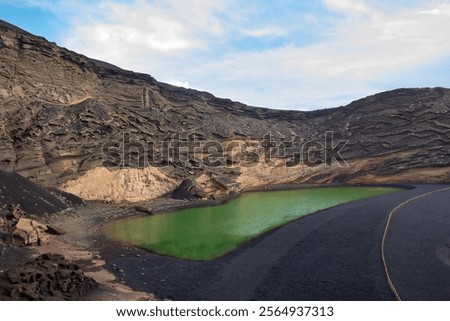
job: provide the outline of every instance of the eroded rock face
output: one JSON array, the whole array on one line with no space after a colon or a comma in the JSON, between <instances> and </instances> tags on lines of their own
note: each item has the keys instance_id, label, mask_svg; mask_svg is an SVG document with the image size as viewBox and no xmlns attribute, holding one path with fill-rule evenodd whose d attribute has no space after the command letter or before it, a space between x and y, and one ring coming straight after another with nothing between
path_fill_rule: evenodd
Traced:
<instances>
[{"instance_id":1,"label":"eroded rock face","mask_svg":"<svg viewBox=\"0 0 450 321\"><path fill-rule=\"evenodd\" d=\"M77 195L87 200L102 200L118 202L124 201L133 202L148 200L162 196L172 190L176 185L176 181L163 173L156 168L150 166L142 169L136 168L130 168L108 169L104 167L98 167L91 170L79 178L68 182L60 186L61 190Z\"/></svg>"},{"instance_id":2,"label":"eroded rock face","mask_svg":"<svg viewBox=\"0 0 450 321\"><path fill-rule=\"evenodd\" d=\"M217 194L224 191L215 177L236 189L271 184L294 182L320 183L375 182L398 178L402 181L428 181L427 176L416 173L438 173L432 169L439 168L439 175L433 176L433 181L448 181L450 170L450 90L441 88L428 89L401 89L375 95L356 101L345 107L311 112L283 111L252 107L225 99L219 99L208 93L185 89L158 82L150 76L126 71L114 66L96 61L59 47L43 39L0 24L0 169L13 170L47 186L61 186L82 197L120 200L152 198L175 188L185 178L195 178L205 189ZM318 144L312 152L313 161L297 163L294 152L303 157L308 154L301 150L305 143L313 141L322 145L331 144L331 149L341 140L346 142L338 150L347 163L324 164L319 161L331 160L336 154L325 155ZM93 173L103 173L105 167L113 169L119 167L140 170L109 173L123 191L132 188L126 197L122 197L100 179L97 186L89 181ZM145 179L145 168L157 168L164 179L154 185L153 180L147 180L148 187L124 176L129 175ZM275 164L262 162L273 144L278 145ZM201 148L194 153L197 142L212 142L221 143L222 148ZM166 142L172 143L178 155L166 154ZM219 161L209 159L220 151ZM272 134L269 141L264 140L268 133ZM89 186L87 190L81 189L82 184ZM332 132L332 141L326 132ZM148 192L154 188L156 193Z\"/></svg>"},{"instance_id":3,"label":"eroded rock face","mask_svg":"<svg viewBox=\"0 0 450 321\"><path fill-rule=\"evenodd\" d=\"M43 254L34 260L18 266L14 269L6 272L0 275L0 300L30 300L34 301L39 300L74 300L86 294L98 285L93 279L86 277L77 265L67 260L63 256L56 254Z\"/></svg>"}]
</instances>

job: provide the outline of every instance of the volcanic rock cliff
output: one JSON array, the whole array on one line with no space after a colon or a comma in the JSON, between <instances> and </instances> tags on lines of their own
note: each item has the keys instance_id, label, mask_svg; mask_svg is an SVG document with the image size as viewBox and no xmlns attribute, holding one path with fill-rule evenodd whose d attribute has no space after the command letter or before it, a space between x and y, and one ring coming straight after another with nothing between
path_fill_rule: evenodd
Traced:
<instances>
[{"instance_id":1,"label":"volcanic rock cliff","mask_svg":"<svg viewBox=\"0 0 450 321\"><path fill-rule=\"evenodd\" d=\"M375 95L354 102L345 107L309 112L273 110L249 106L203 92L164 84L147 75L124 70L104 62L93 60L2 22L0 26L0 170L15 171L45 186L56 187L88 199L124 200L135 201L154 198L172 191L186 178L194 179L208 194L223 193L251 187L282 183L365 183L388 182L449 182L450 175L450 90L441 88L428 89L401 89Z\"/></svg>"}]
</instances>

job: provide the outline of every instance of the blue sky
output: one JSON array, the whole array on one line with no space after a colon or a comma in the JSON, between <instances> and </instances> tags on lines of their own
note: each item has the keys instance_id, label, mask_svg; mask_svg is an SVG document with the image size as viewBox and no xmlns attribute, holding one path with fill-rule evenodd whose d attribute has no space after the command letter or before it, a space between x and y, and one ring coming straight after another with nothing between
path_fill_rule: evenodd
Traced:
<instances>
[{"instance_id":1,"label":"blue sky","mask_svg":"<svg viewBox=\"0 0 450 321\"><path fill-rule=\"evenodd\" d=\"M211 92L220 97L226 97L252 105L275 108L307 110L345 105L353 100L382 91L403 87L450 87L450 42L448 36L450 28L450 0L400 0L396 1L378 0L221 0L78 0L28 0L8 1L0 0L0 18L80 53L113 63L124 68L150 74L160 81Z\"/></svg>"}]
</instances>

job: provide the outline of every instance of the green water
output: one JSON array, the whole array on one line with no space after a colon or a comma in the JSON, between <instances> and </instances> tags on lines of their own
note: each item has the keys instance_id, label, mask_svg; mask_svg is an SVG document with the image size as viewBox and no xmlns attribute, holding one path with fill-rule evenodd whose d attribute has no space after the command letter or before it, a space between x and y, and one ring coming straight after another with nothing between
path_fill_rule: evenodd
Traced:
<instances>
[{"instance_id":1,"label":"green water","mask_svg":"<svg viewBox=\"0 0 450 321\"><path fill-rule=\"evenodd\" d=\"M149 250L156 253L192 260L210 260L218 257L230 251L248 240L305 215L351 201L394 192L397 188L375 187L331 187L293 190L258 192L247 193L222 205L178 210L170 213L128 219L114 223L106 228L106 233L114 238Z\"/></svg>"}]
</instances>

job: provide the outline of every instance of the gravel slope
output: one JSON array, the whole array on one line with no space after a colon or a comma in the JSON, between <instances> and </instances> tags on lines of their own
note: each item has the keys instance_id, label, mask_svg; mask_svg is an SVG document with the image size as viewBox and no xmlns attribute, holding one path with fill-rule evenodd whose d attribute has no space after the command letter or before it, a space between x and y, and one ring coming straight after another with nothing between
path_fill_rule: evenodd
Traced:
<instances>
[{"instance_id":1,"label":"gravel slope","mask_svg":"<svg viewBox=\"0 0 450 321\"><path fill-rule=\"evenodd\" d=\"M4 207L13 204L20 204L21 209L30 214L34 214L53 213L66 209L70 206L64 203L60 198L46 190L29 180L14 172L10 172L0 171L0 207Z\"/></svg>"}]
</instances>

